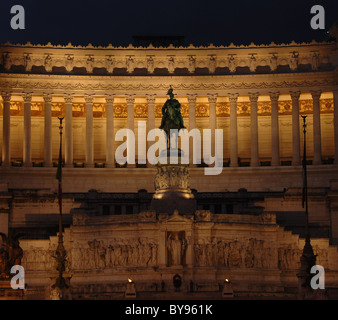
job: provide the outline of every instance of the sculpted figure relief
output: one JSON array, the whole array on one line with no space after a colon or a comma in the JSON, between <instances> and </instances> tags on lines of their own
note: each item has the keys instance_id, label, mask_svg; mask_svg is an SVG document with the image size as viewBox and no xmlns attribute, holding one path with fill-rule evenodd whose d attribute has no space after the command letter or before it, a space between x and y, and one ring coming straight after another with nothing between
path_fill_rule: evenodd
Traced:
<instances>
[{"instance_id":1,"label":"sculpted figure relief","mask_svg":"<svg viewBox=\"0 0 338 320\"><path fill-rule=\"evenodd\" d=\"M170 233L168 237L168 244L167 244L169 255L169 260L171 265L182 265L184 253L185 253L186 246L186 242L184 238L180 239L179 234L177 233Z\"/></svg>"},{"instance_id":2,"label":"sculpted figure relief","mask_svg":"<svg viewBox=\"0 0 338 320\"><path fill-rule=\"evenodd\" d=\"M246 268L273 268L277 267L277 253L274 249L267 246L263 240L258 240L253 238L245 240L234 240L228 241L221 239L217 239L204 239L199 243L194 245L195 264L202 267L207 266L239 267Z\"/></svg>"}]
</instances>

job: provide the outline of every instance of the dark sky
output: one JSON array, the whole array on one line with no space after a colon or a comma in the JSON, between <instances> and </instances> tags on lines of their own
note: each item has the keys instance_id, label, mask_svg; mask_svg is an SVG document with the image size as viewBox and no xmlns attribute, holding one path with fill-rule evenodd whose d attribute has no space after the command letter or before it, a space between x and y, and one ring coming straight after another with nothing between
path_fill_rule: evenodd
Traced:
<instances>
[{"instance_id":1,"label":"dark sky","mask_svg":"<svg viewBox=\"0 0 338 320\"><path fill-rule=\"evenodd\" d=\"M182 35L186 37L186 44L206 44L210 43L227 45L232 42L236 44L248 44L252 42L259 44L269 43L273 41L277 43L294 41L328 40L327 32L334 21L338 20L338 0L259 0L255 1L233 0L229 1L225 0L173 0L169 1L155 0L26 0L0 0L0 42L26 43L28 41L35 44L40 43L66 44L70 42L83 45L90 43L94 45L127 45L132 42L132 35L138 34L157 35L165 35L169 34ZM26 30L12 30L10 26L11 17L10 10L13 5L21 5L25 8L26 16ZM313 30L310 26L311 15L310 10L314 4L322 5L325 10L325 30Z\"/></svg>"}]
</instances>

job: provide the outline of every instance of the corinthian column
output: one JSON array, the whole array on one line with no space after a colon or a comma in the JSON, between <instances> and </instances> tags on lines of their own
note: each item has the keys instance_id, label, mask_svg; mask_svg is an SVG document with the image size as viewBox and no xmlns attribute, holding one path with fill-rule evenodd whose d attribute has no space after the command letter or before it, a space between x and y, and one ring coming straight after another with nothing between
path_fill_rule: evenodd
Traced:
<instances>
[{"instance_id":1,"label":"corinthian column","mask_svg":"<svg viewBox=\"0 0 338 320\"><path fill-rule=\"evenodd\" d=\"M250 163L252 167L257 167L259 163L259 159L258 140L258 122L257 109L257 105L259 94L260 93L249 93L249 95L251 106L251 159Z\"/></svg>"},{"instance_id":2,"label":"corinthian column","mask_svg":"<svg viewBox=\"0 0 338 320\"><path fill-rule=\"evenodd\" d=\"M24 129L23 150L23 166L28 167L32 166L31 157L31 107L32 93L25 93L23 94L24 104Z\"/></svg>"},{"instance_id":3,"label":"corinthian column","mask_svg":"<svg viewBox=\"0 0 338 320\"><path fill-rule=\"evenodd\" d=\"M197 94L187 94L187 96L189 107L189 131L196 128L196 104ZM196 164L193 163L193 158L194 144L195 142L193 138L193 143L190 143L190 140L189 143L189 166L194 167L198 164Z\"/></svg>"},{"instance_id":4,"label":"corinthian column","mask_svg":"<svg viewBox=\"0 0 338 320\"><path fill-rule=\"evenodd\" d=\"M72 124L72 107L73 95L71 94L67 94L64 96L65 102L65 167L72 167L73 165L73 145Z\"/></svg>"},{"instance_id":5,"label":"corinthian column","mask_svg":"<svg viewBox=\"0 0 338 320\"><path fill-rule=\"evenodd\" d=\"M134 110L135 94L128 94L126 95L127 107L127 128L130 129L135 135L134 126ZM127 156L128 162L127 166L130 167L135 167L134 159L131 159L129 151L130 150L136 146L132 146L132 141L131 137L127 136Z\"/></svg>"},{"instance_id":6,"label":"corinthian column","mask_svg":"<svg viewBox=\"0 0 338 320\"><path fill-rule=\"evenodd\" d=\"M51 167L52 165L52 115L51 106L52 98L52 94L46 92L43 96L45 103L45 113L44 134L44 166L47 167Z\"/></svg>"},{"instance_id":7,"label":"corinthian column","mask_svg":"<svg viewBox=\"0 0 338 320\"><path fill-rule=\"evenodd\" d=\"M271 135L272 141L271 139L272 158L271 165L274 166L279 166L280 164L280 160L279 139L279 131L278 110L278 106L279 92L272 92L270 93L271 105Z\"/></svg>"},{"instance_id":8,"label":"corinthian column","mask_svg":"<svg viewBox=\"0 0 338 320\"><path fill-rule=\"evenodd\" d=\"M291 91L290 93L292 101L292 122L293 154L293 159L292 163L295 167L296 166L300 165L300 138L299 117L299 103L300 91L294 92Z\"/></svg>"},{"instance_id":9,"label":"corinthian column","mask_svg":"<svg viewBox=\"0 0 338 320\"><path fill-rule=\"evenodd\" d=\"M85 167L94 167L94 149L93 128L93 104L94 96L92 95L86 94L84 98L86 102L86 158Z\"/></svg>"},{"instance_id":10,"label":"corinthian column","mask_svg":"<svg viewBox=\"0 0 338 320\"><path fill-rule=\"evenodd\" d=\"M147 134L152 130L155 128L155 104L156 94L146 94L147 101L148 105L148 113ZM147 142L147 150L149 150L150 145L154 142L148 141ZM150 165L147 161L147 166L150 167L151 167L151 163Z\"/></svg>"},{"instance_id":11,"label":"corinthian column","mask_svg":"<svg viewBox=\"0 0 338 320\"><path fill-rule=\"evenodd\" d=\"M237 105L238 93L231 93L233 94L228 94L230 102L230 166L233 167L237 167L238 165L238 147L237 126Z\"/></svg>"},{"instance_id":12,"label":"corinthian column","mask_svg":"<svg viewBox=\"0 0 338 320\"><path fill-rule=\"evenodd\" d=\"M215 131L217 127L216 110L216 103L218 95L217 93L215 94L208 94L209 110L209 124L211 131L211 155L214 156L215 156Z\"/></svg>"},{"instance_id":13,"label":"corinthian column","mask_svg":"<svg viewBox=\"0 0 338 320\"><path fill-rule=\"evenodd\" d=\"M114 110L113 108L114 98L115 95L111 94L105 96L107 104L106 107L106 167L110 168L115 166L114 155L114 120L113 116Z\"/></svg>"},{"instance_id":14,"label":"corinthian column","mask_svg":"<svg viewBox=\"0 0 338 320\"><path fill-rule=\"evenodd\" d=\"M3 135L2 156L2 166L7 167L11 166L10 165L10 107L11 93L7 92L3 92L2 94L3 102Z\"/></svg>"},{"instance_id":15,"label":"corinthian column","mask_svg":"<svg viewBox=\"0 0 338 320\"><path fill-rule=\"evenodd\" d=\"M337 164L338 164L338 90L334 90L336 91L333 91L334 109L334 136L335 154L334 153L335 158L334 163Z\"/></svg>"},{"instance_id":16,"label":"corinthian column","mask_svg":"<svg viewBox=\"0 0 338 320\"><path fill-rule=\"evenodd\" d=\"M321 133L320 112L320 102L321 90L317 90L319 91L311 91L311 93L313 101L313 133L314 153L313 164L318 165L322 163L321 156Z\"/></svg>"}]
</instances>

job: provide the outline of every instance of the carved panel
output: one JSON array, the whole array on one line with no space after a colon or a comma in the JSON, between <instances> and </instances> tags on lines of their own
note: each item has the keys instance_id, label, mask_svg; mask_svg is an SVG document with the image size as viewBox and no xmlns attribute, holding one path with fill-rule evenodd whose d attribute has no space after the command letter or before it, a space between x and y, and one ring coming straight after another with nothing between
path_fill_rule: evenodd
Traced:
<instances>
[{"instance_id":1,"label":"carved panel","mask_svg":"<svg viewBox=\"0 0 338 320\"><path fill-rule=\"evenodd\" d=\"M10 106L10 115L13 116L23 116L24 114L24 106L23 102L17 101L11 101Z\"/></svg>"},{"instance_id":2,"label":"carved panel","mask_svg":"<svg viewBox=\"0 0 338 320\"><path fill-rule=\"evenodd\" d=\"M209 105L207 104L196 104L196 117L209 117Z\"/></svg>"},{"instance_id":3,"label":"carved panel","mask_svg":"<svg viewBox=\"0 0 338 320\"><path fill-rule=\"evenodd\" d=\"M31 116L44 116L44 103L42 102L32 102L31 105Z\"/></svg>"},{"instance_id":4,"label":"carved panel","mask_svg":"<svg viewBox=\"0 0 338 320\"><path fill-rule=\"evenodd\" d=\"M250 102L239 102L241 103L237 103L237 115L240 116L249 116L250 114L251 109L250 106Z\"/></svg>"},{"instance_id":5,"label":"carved panel","mask_svg":"<svg viewBox=\"0 0 338 320\"><path fill-rule=\"evenodd\" d=\"M116 104L118 105L114 105L114 118L127 118L127 104Z\"/></svg>"},{"instance_id":6,"label":"carved panel","mask_svg":"<svg viewBox=\"0 0 338 320\"><path fill-rule=\"evenodd\" d=\"M290 115L292 114L292 101L290 100L286 101L279 101L278 104L279 114Z\"/></svg>"},{"instance_id":7,"label":"carved panel","mask_svg":"<svg viewBox=\"0 0 338 320\"><path fill-rule=\"evenodd\" d=\"M261 101L263 102L258 102L257 107L257 111L258 115L271 115L271 102L269 101Z\"/></svg>"},{"instance_id":8,"label":"carved panel","mask_svg":"<svg viewBox=\"0 0 338 320\"><path fill-rule=\"evenodd\" d=\"M230 103L224 102L220 102L222 103L216 103L216 116L219 117L229 117L230 115Z\"/></svg>"},{"instance_id":9,"label":"carved panel","mask_svg":"<svg viewBox=\"0 0 338 320\"><path fill-rule=\"evenodd\" d=\"M333 113L334 111L334 104L333 99L321 99L320 102L320 112L323 113Z\"/></svg>"},{"instance_id":10,"label":"carved panel","mask_svg":"<svg viewBox=\"0 0 338 320\"><path fill-rule=\"evenodd\" d=\"M65 103L61 102L52 102L51 106L52 116L53 117L64 117L65 115Z\"/></svg>"},{"instance_id":11,"label":"carved panel","mask_svg":"<svg viewBox=\"0 0 338 320\"><path fill-rule=\"evenodd\" d=\"M73 117L85 117L86 115L85 103L73 103L72 106L72 113Z\"/></svg>"},{"instance_id":12,"label":"carved panel","mask_svg":"<svg viewBox=\"0 0 338 320\"><path fill-rule=\"evenodd\" d=\"M94 103L93 106L93 117L96 118L105 118L106 116L106 104L104 103Z\"/></svg>"},{"instance_id":13,"label":"carved panel","mask_svg":"<svg viewBox=\"0 0 338 320\"><path fill-rule=\"evenodd\" d=\"M138 104L134 105L134 117L137 118L147 118L148 116L148 109L147 104Z\"/></svg>"}]
</instances>

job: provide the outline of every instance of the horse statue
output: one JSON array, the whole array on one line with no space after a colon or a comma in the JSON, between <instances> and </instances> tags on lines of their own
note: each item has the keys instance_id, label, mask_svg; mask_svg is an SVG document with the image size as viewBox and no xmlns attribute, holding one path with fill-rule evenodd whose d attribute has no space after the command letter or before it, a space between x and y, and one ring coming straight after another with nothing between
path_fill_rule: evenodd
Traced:
<instances>
[{"instance_id":1,"label":"horse statue","mask_svg":"<svg viewBox=\"0 0 338 320\"><path fill-rule=\"evenodd\" d=\"M170 98L165 103L162 108L162 115L163 115L161 123L160 129L164 130L166 134L166 138L167 148L170 149L171 145L170 141L172 137L173 133L170 132L170 130L177 130L178 133L180 129L185 129L183 119L181 113L181 105L178 100L174 99L173 88L172 90L171 86L167 93ZM175 136L176 141L175 145L177 149L177 144L178 136Z\"/></svg>"}]
</instances>

